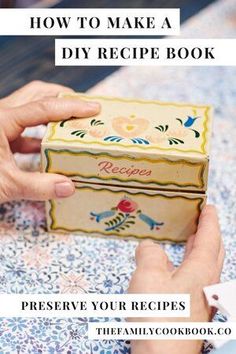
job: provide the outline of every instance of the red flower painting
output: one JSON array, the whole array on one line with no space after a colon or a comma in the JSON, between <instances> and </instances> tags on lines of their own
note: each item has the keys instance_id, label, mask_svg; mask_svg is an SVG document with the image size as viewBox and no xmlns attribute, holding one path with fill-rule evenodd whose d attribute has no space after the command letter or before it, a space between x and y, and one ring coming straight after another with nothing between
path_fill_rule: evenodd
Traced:
<instances>
[{"instance_id":1,"label":"red flower painting","mask_svg":"<svg viewBox=\"0 0 236 354\"><path fill-rule=\"evenodd\" d=\"M126 198L124 198L118 203L117 208L117 209L125 213L131 213L135 211L138 207L137 203L136 203L130 199Z\"/></svg>"}]
</instances>

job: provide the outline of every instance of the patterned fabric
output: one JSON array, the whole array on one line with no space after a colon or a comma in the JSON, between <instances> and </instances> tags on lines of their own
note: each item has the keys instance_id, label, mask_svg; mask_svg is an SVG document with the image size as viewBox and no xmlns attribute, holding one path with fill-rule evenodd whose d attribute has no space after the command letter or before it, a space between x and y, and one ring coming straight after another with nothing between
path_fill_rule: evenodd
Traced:
<instances>
[{"instance_id":1,"label":"patterned fabric","mask_svg":"<svg viewBox=\"0 0 236 354\"><path fill-rule=\"evenodd\" d=\"M133 240L120 240L73 235L48 234L45 230L44 203L24 201L0 205L0 293L72 293L76 294L93 292L98 293L122 293L126 291L131 274L134 269L134 253L137 243ZM222 277L223 281L234 279L236 275L236 240L235 236L236 216L235 202L236 198L235 178L236 172L235 118L236 110L236 69L231 67L193 68L189 67L177 68L162 67L138 68L123 68L93 88L92 93L165 100L188 101L196 103L210 103L214 105L215 111L209 183L209 202L217 204L226 250L226 258ZM66 319L41 319L5 318L0 320L0 353L48 353L87 354L91 353L108 354L123 354L130 353L130 344L122 341L89 341L86 335L88 318ZM187 22L182 28L182 37L231 37L235 35L236 4L234 0L222 0L209 7ZM183 255L183 246L167 244L163 246L176 266L180 263ZM38 156L18 157L18 163L26 169L36 169L38 164ZM211 348L210 344L205 344L204 354L210 352ZM41 135L43 130L32 130L35 135ZM224 321L224 316L218 315L217 320ZM109 321L105 318L99 321ZM215 26L218 22L222 26ZM99 319L89 319L95 321Z\"/></svg>"}]
</instances>

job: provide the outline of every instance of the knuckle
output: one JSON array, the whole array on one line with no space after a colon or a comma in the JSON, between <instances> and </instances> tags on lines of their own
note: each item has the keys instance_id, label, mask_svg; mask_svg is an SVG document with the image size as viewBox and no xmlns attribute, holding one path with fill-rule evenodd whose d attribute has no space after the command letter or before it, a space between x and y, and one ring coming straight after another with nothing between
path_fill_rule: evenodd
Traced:
<instances>
[{"instance_id":1,"label":"knuckle","mask_svg":"<svg viewBox=\"0 0 236 354\"><path fill-rule=\"evenodd\" d=\"M17 181L15 177L16 176L16 172L14 168L9 164L5 162L2 166L1 180L0 197L0 201L2 202L9 201L15 199L17 199L21 192L19 183Z\"/></svg>"},{"instance_id":2,"label":"knuckle","mask_svg":"<svg viewBox=\"0 0 236 354\"><path fill-rule=\"evenodd\" d=\"M51 98L44 98L42 99L38 101L37 100L36 106L37 104L37 109L38 109L41 114L42 112L42 114L47 116L49 112L50 112L53 107L53 99Z\"/></svg>"},{"instance_id":3,"label":"knuckle","mask_svg":"<svg viewBox=\"0 0 236 354\"><path fill-rule=\"evenodd\" d=\"M2 182L4 183L1 183L0 196L0 203L3 203L11 200L12 198L12 194L10 186L10 184L6 182Z\"/></svg>"},{"instance_id":4,"label":"knuckle","mask_svg":"<svg viewBox=\"0 0 236 354\"><path fill-rule=\"evenodd\" d=\"M28 82L28 86L34 88L38 88L40 86L44 85L44 82L40 80L35 80L31 81L29 84Z\"/></svg>"}]
</instances>

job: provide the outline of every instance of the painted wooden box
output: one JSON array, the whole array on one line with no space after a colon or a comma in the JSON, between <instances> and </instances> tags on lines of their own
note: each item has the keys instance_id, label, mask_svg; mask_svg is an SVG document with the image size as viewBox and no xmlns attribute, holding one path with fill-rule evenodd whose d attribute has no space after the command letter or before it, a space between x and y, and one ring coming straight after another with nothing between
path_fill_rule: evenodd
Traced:
<instances>
[{"instance_id":1,"label":"painted wooden box","mask_svg":"<svg viewBox=\"0 0 236 354\"><path fill-rule=\"evenodd\" d=\"M59 173L70 177L75 182L76 190L74 196L61 200L52 200L46 203L48 230L58 232L80 232L84 234L144 238L181 242L186 240L189 235L196 231L199 214L206 200L206 196L209 156L209 143L212 115L211 106L174 103L105 97L93 97L80 94L75 94L85 100L94 100L100 102L102 107L101 113L94 117L83 119L72 119L62 122L49 124L42 145L42 170L51 173Z\"/></svg>"}]
</instances>

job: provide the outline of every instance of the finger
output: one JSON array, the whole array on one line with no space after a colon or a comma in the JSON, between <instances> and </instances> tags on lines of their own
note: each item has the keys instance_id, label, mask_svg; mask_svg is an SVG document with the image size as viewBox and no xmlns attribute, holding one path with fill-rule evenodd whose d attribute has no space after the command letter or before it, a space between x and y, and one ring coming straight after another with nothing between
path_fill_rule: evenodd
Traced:
<instances>
[{"instance_id":1,"label":"finger","mask_svg":"<svg viewBox=\"0 0 236 354\"><path fill-rule=\"evenodd\" d=\"M136 250L136 263L138 268L143 268L147 270L153 270L156 272L160 271L158 272L165 273L170 272L170 269L174 269L173 265L170 261L167 255L161 247L157 244L149 240L147 240L140 243Z\"/></svg>"},{"instance_id":2,"label":"finger","mask_svg":"<svg viewBox=\"0 0 236 354\"><path fill-rule=\"evenodd\" d=\"M225 251L224 247L223 240L222 240L219 253L217 262L213 270L213 276L211 280L210 284L216 284L220 283L221 277L221 275L223 267L225 256ZM217 311L217 309L213 308L212 311L212 317L214 317L214 316Z\"/></svg>"},{"instance_id":3,"label":"finger","mask_svg":"<svg viewBox=\"0 0 236 354\"><path fill-rule=\"evenodd\" d=\"M46 124L51 121L58 121L68 119L72 117L89 117L99 113L100 109L100 105L95 102L90 102L75 98L47 98L42 100L29 103L22 106L11 109L4 110L4 116L5 118L3 127L6 127L5 132L7 136L10 141L15 140L22 132L26 127L36 126L40 124Z\"/></svg>"},{"instance_id":4,"label":"finger","mask_svg":"<svg viewBox=\"0 0 236 354\"><path fill-rule=\"evenodd\" d=\"M216 283L220 282L220 278L222 271L224 263L225 255L225 251L224 247L223 240L222 240L219 254L217 262L217 270L215 276L215 280L214 278L213 282Z\"/></svg>"},{"instance_id":5,"label":"finger","mask_svg":"<svg viewBox=\"0 0 236 354\"><path fill-rule=\"evenodd\" d=\"M69 92L67 93L75 92L70 88L62 85L56 84L35 80L25 85L8 96L0 100L0 106L3 108L8 108L15 107L34 101L39 100L45 97L50 96L58 96L59 93L64 92Z\"/></svg>"},{"instance_id":6,"label":"finger","mask_svg":"<svg viewBox=\"0 0 236 354\"><path fill-rule=\"evenodd\" d=\"M75 188L73 182L68 178L64 176L55 174L48 173L30 172L26 172L18 170L17 174L17 178L12 199L17 199L38 200L42 201L52 199L63 198L71 196L75 192Z\"/></svg>"},{"instance_id":7,"label":"finger","mask_svg":"<svg viewBox=\"0 0 236 354\"><path fill-rule=\"evenodd\" d=\"M185 261L186 257L187 259L192 250L194 242L195 237L195 233L194 235L192 235L188 238L185 248L184 258L183 258Z\"/></svg>"},{"instance_id":8,"label":"finger","mask_svg":"<svg viewBox=\"0 0 236 354\"><path fill-rule=\"evenodd\" d=\"M12 142L10 146L13 153L17 153L15 152L22 153L39 153L41 149L41 139L28 137L21 137L21 136Z\"/></svg>"},{"instance_id":9,"label":"finger","mask_svg":"<svg viewBox=\"0 0 236 354\"><path fill-rule=\"evenodd\" d=\"M225 257L225 250L223 240L222 238L221 246L218 259L218 266L220 270L221 271L222 271L224 263Z\"/></svg>"},{"instance_id":10,"label":"finger","mask_svg":"<svg viewBox=\"0 0 236 354\"><path fill-rule=\"evenodd\" d=\"M219 258L220 260L221 245L222 240L221 239L220 229L218 219L215 207L211 206L206 206L203 210L200 217L199 222L198 229L195 236L193 236L193 243L190 251L185 258L183 262L176 273L176 277L183 272L189 274L193 280L196 279L205 285L213 282L215 277L216 278L220 276L220 271L218 266Z\"/></svg>"},{"instance_id":11,"label":"finger","mask_svg":"<svg viewBox=\"0 0 236 354\"><path fill-rule=\"evenodd\" d=\"M217 213L215 207L211 205L207 205L203 210L200 216L199 221L198 228L194 240L191 251L188 258L193 258L208 259L209 263L217 261L219 255L221 244L221 236L219 223Z\"/></svg>"}]
</instances>

